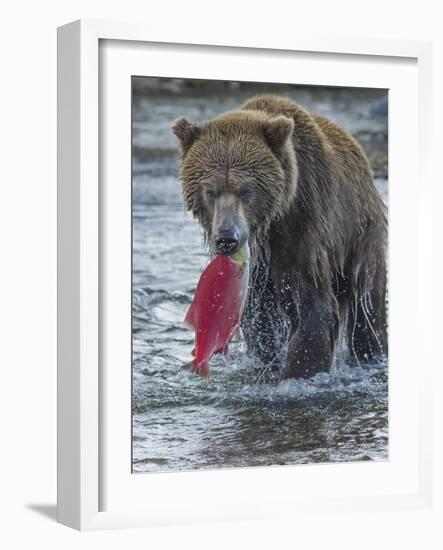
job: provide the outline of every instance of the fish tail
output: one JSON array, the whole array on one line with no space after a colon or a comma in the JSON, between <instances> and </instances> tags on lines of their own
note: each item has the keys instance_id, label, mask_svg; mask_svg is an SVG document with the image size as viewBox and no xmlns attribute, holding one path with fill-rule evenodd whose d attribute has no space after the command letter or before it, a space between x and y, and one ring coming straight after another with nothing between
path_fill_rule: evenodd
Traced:
<instances>
[{"instance_id":1,"label":"fish tail","mask_svg":"<svg viewBox=\"0 0 443 550\"><path fill-rule=\"evenodd\" d=\"M206 379L209 375L209 362L205 361L199 366L195 365L195 364L194 360L182 365L182 369L188 370L193 373L198 375Z\"/></svg>"}]
</instances>

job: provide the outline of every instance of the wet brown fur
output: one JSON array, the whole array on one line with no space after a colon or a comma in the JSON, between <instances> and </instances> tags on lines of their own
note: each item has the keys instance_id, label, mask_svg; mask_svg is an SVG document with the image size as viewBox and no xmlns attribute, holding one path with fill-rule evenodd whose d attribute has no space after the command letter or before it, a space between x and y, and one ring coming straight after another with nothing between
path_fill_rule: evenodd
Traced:
<instances>
[{"instance_id":1,"label":"wet brown fur","mask_svg":"<svg viewBox=\"0 0 443 550\"><path fill-rule=\"evenodd\" d=\"M242 323L248 347L268 363L276 364L285 348L283 377L305 377L330 369L334 359L340 332L346 332L349 351L358 361L373 358L387 351L385 296L386 283L385 248L387 229L384 207L375 187L367 158L358 143L347 133L325 118L310 114L291 100L276 96L258 96L246 102L241 108L198 126L181 118L173 128L182 145L181 176L186 206L200 222L210 241L213 210L210 198L227 192L237 197L248 226L248 236L254 252L255 264L252 271L248 303ZM285 331L290 338L287 353L281 337Z\"/></svg>"}]
</instances>

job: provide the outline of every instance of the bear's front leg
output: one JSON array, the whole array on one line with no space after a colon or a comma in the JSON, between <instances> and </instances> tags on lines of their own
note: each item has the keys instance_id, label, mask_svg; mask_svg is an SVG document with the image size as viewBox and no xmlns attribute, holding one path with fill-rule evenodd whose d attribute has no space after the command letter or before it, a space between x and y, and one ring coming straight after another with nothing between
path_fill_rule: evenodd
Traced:
<instances>
[{"instance_id":1,"label":"bear's front leg","mask_svg":"<svg viewBox=\"0 0 443 550\"><path fill-rule=\"evenodd\" d=\"M298 319L294 324L295 330L291 336L286 363L283 373L283 378L308 378L320 372L326 372L330 370L333 360L338 333L339 324L338 305L334 296L323 295L316 293L303 300L300 306Z\"/></svg>"}]
</instances>

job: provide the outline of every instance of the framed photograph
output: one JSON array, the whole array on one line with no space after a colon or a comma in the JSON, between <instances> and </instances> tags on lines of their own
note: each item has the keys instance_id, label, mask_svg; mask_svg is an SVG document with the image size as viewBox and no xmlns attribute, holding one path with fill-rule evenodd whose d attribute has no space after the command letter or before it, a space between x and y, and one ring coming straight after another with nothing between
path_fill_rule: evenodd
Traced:
<instances>
[{"instance_id":1,"label":"framed photograph","mask_svg":"<svg viewBox=\"0 0 443 550\"><path fill-rule=\"evenodd\" d=\"M425 272L432 250L422 244L431 241L429 164L431 51L428 43L299 36L289 41L200 41L199 37L161 36L143 26L82 20L58 29L58 220L59 335L58 380L58 521L80 530L290 516L312 510L381 510L430 507L432 497L430 407L432 353L429 328L419 321L432 316L432 286Z\"/></svg>"}]
</instances>

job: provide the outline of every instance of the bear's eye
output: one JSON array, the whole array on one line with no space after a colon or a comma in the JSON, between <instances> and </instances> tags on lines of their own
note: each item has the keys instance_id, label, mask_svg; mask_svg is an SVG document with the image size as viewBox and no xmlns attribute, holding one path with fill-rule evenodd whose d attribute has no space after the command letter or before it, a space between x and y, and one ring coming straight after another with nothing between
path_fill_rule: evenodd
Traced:
<instances>
[{"instance_id":1,"label":"bear's eye","mask_svg":"<svg viewBox=\"0 0 443 550\"><path fill-rule=\"evenodd\" d=\"M253 199L253 192L251 189L247 188L242 188L238 193L238 195L242 202L248 203L249 202Z\"/></svg>"},{"instance_id":2,"label":"bear's eye","mask_svg":"<svg viewBox=\"0 0 443 550\"><path fill-rule=\"evenodd\" d=\"M215 192L209 189L205 189L204 194L205 192L205 197L207 201L209 204L213 204L215 202L216 196Z\"/></svg>"}]
</instances>

